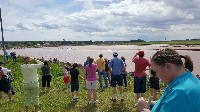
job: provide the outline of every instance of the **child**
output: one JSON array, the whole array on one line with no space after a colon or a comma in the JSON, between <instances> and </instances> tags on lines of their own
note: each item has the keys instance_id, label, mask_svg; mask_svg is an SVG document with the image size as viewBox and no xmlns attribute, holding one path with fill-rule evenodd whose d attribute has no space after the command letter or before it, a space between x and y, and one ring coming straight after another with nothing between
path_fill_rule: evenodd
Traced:
<instances>
[{"instance_id":1,"label":"child","mask_svg":"<svg viewBox=\"0 0 200 112\"><path fill-rule=\"evenodd\" d=\"M89 65L86 65L84 75L85 73L84 77L85 75L84 79L86 79L86 87L88 91L87 90L88 95L87 93L88 99L88 104L90 104L91 102L91 96L93 92L94 103L93 101L93 103L96 104L97 102L97 96L96 92L98 84L97 86L97 77L96 75L97 65L93 63L94 61L93 57L92 59L91 57L89 60ZM87 72L87 76L86 78L86 74Z\"/></svg>"},{"instance_id":2,"label":"child","mask_svg":"<svg viewBox=\"0 0 200 112\"><path fill-rule=\"evenodd\" d=\"M78 80L79 72L77 68L75 68L79 65L76 63L74 63L72 68L70 69L71 81L71 89L73 100L73 101L77 101L78 99L78 94L79 86L79 81ZM75 94L76 92L76 96Z\"/></svg>"},{"instance_id":3,"label":"child","mask_svg":"<svg viewBox=\"0 0 200 112\"><path fill-rule=\"evenodd\" d=\"M64 67L64 79L63 77L65 85L65 89L68 89L69 88L70 78L68 72L69 68L65 66Z\"/></svg>"},{"instance_id":4,"label":"child","mask_svg":"<svg viewBox=\"0 0 200 112\"><path fill-rule=\"evenodd\" d=\"M150 85L150 94L152 98L153 101L156 101L157 99L157 92L159 89L159 79L156 75L156 72L152 70L150 70L150 80L149 78Z\"/></svg>"}]
</instances>

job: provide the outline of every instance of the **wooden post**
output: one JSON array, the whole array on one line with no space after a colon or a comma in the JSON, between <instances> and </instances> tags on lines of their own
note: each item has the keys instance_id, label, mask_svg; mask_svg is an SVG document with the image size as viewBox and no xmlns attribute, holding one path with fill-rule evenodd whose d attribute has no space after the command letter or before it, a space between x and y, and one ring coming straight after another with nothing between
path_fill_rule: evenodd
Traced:
<instances>
[{"instance_id":1,"label":"wooden post","mask_svg":"<svg viewBox=\"0 0 200 112\"><path fill-rule=\"evenodd\" d=\"M2 22L1 13L1 7L0 10L0 18L1 26L2 38L2 45L4 56L4 67L6 62L5 51L4 41L3 30Z\"/></svg>"}]
</instances>

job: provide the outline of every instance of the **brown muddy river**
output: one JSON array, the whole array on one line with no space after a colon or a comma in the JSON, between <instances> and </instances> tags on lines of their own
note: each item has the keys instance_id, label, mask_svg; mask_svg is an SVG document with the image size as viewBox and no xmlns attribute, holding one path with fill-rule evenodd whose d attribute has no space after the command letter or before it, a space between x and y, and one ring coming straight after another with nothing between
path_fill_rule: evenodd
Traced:
<instances>
[{"instance_id":1,"label":"brown muddy river","mask_svg":"<svg viewBox=\"0 0 200 112\"><path fill-rule=\"evenodd\" d=\"M144 50L145 54L145 56L143 57L150 59L150 58L158 49L167 48L165 47L176 49L180 54L185 55L189 55L191 58L194 64L194 70L193 72L196 76L196 74L200 74L200 64L199 60L200 56L200 46L178 46L158 45L152 45L142 46L130 45L126 46L126 45L106 46L98 46L92 45L90 46L73 46L53 47L33 48L19 49L15 49L7 50L8 53L12 52L16 52L17 55L26 56L31 56L37 58L45 57L44 58L45 60L49 60L51 58L56 58L60 61L65 62L75 63L74 62L78 63L83 64L86 59L87 56L89 56L95 59L95 60L99 58L98 57L99 53L102 53L105 59L106 58L111 59L112 57L112 53L115 49L116 50L118 51L119 57L124 56L126 60L127 66L127 71L130 72L134 71L134 64L132 63L132 59L136 52L140 49ZM1 50L0 54L4 54Z\"/></svg>"}]
</instances>

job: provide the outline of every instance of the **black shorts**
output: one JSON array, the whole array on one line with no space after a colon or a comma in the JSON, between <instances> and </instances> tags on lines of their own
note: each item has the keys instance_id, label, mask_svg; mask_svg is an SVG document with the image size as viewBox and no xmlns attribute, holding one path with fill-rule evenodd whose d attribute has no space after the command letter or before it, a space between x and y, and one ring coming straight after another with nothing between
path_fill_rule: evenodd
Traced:
<instances>
[{"instance_id":1,"label":"black shorts","mask_svg":"<svg viewBox=\"0 0 200 112\"><path fill-rule=\"evenodd\" d=\"M116 87L116 85L121 86L123 86L123 76L121 75L111 75L111 85L112 87Z\"/></svg>"},{"instance_id":2,"label":"black shorts","mask_svg":"<svg viewBox=\"0 0 200 112\"><path fill-rule=\"evenodd\" d=\"M8 79L4 77L3 77L1 81L0 79L0 91L3 91L4 93L8 93L8 90L11 90L12 88L10 83Z\"/></svg>"},{"instance_id":3,"label":"black shorts","mask_svg":"<svg viewBox=\"0 0 200 112\"><path fill-rule=\"evenodd\" d=\"M71 92L78 91L79 91L79 82L71 82Z\"/></svg>"},{"instance_id":4,"label":"black shorts","mask_svg":"<svg viewBox=\"0 0 200 112\"><path fill-rule=\"evenodd\" d=\"M44 75L46 76L42 76L42 87L45 87L47 83L47 87L50 87L50 84L52 76L50 75Z\"/></svg>"},{"instance_id":5,"label":"black shorts","mask_svg":"<svg viewBox=\"0 0 200 112\"><path fill-rule=\"evenodd\" d=\"M136 77L135 75L134 80L134 93L145 93L146 91L146 76L142 77Z\"/></svg>"},{"instance_id":6,"label":"black shorts","mask_svg":"<svg viewBox=\"0 0 200 112\"><path fill-rule=\"evenodd\" d=\"M149 81L150 85L150 89L151 88L158 90L159 90L159 79L156 77L150 77Z\"/></svg>"}]
</instances>

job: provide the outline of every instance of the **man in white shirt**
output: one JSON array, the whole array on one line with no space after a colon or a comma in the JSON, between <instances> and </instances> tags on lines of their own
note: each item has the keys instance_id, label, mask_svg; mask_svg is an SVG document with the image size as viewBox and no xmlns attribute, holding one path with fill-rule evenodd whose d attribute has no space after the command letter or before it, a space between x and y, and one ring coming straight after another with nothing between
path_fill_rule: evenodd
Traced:
<instances>
[{"instance_id":1,"label":"man in white shirt","mask_svg":"<svg viewBox=\"0 0 200 112\"><path fill-rule=\"evenodd\" d=\"M42 62L38 60L36 60L37 64L32 64L29 62L33 59L29 57L25 57L24 59L24 63L25 64L21 65L21 69L23 76L24 93L25 105L25 112L28 112L29 107L31 104L31 96L33 99L33 103L35 107L35 112L38 112L39 106L39 85L38 78L37 69L42 67L43 66L43 62Z\"/></svg>"}]
</instances>

